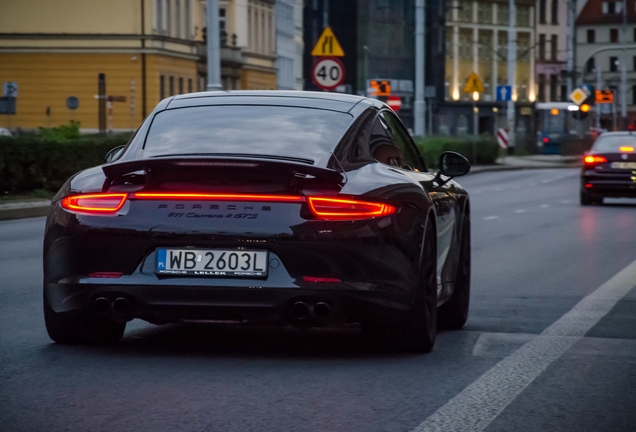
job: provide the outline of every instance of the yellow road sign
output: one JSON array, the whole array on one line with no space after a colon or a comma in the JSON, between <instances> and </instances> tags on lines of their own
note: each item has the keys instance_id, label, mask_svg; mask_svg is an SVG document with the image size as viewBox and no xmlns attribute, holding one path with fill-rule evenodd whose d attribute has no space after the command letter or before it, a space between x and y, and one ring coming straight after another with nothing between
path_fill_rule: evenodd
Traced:
<instances>
[{"instance_id":1,"label":"yellow road sign","mask_svg":"<svg viewBox=\"0 0 636 432\"><path fill-rule=\"evenodd\" d=\"M463 90L466 93L481 92L485 92L485 89L477 74L473 72L469 77L465 86Z\"/></svg>"},{"instance_id":2,"label":"yellow road sign","mask_svg":"<svg viewBox=\"0 0 636 432\"><path fill-rule=\"evenodd\" d=\"M323 56L338 57L344 57L345 54L330 27L326 27L313 49L310 55L319 57Z\"/></svg>"},{"instance_id":3,"label":"yellow road sign","mask_svg":"<svg viewBox=\"0 0 636 432\"><path fill-rule=\"evenodd\" d=\"M588 96L586 95L584 91L579 88L576 88L569 96L570 100L572 100L575 104L580 106L587 98Z\"/></svg>"},{"instance_id":4,"label":"yellow road sign","mask_svg":"<svg viewBox=\"0 0 636 432\"><path fill-rule=\"evenodd\" d=\"M604 103L612 103L614 102L614 98L613 93L611 90L596 90L595 95L595 101L597 104Z\"/></svg>"}]
</instances>

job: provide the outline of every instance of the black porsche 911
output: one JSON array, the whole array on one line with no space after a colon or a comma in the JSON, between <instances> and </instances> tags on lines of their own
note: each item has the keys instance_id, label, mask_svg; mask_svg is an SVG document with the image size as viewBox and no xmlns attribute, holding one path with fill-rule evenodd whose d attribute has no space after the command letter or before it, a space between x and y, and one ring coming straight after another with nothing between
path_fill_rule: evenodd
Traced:
<instances>
[{"instance_id":1,"label":"black porsche 911","mask_svg":"<svg viewBox=\"0 0 636 432\"><path fill-rule=\"evenodd\" d=\"M605 197L622 198L636 198L636 133L631 132L607 132L602 134L597 138L592 147L584 156L581 178L580 201L581 205L602 204Z\"/></svg>"},{"instance_id":2,"label":"black porsche 911","mask_svg":"<svg viewBox=\"0 0 636 432\"><path fill-rule=\"evenodd\" d=\"M467 193L450 178L466 174L471 167L463 156L450 152L441 155L437 172L430 172L402 123L386 104L373 99L332 93L239 91L198 93L172 97L161 101L125 147L111 150L106 164L80 172L67 181L52 201L44 242L44 315L49 336L58 343L114 343L121 339L127 322L137 317L152 323L264 323L307 327L361 323L363 332L410 350L429 351L435 342L438 321L449 328L462 328L468 317L470 282L470 207Z\"/></svg>"}]
</instances>

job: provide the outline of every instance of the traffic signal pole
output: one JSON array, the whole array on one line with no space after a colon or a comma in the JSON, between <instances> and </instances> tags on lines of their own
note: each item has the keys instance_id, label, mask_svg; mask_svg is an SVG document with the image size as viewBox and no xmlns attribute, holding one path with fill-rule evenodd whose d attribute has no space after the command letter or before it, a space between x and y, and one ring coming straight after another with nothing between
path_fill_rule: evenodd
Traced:
<instances>
[{"instance_id":1,"label":"traffic signal pole","mask_svg":"<svg viewBox=\"0 0 636 432\"><path fill-rule=\"evenodd\" d=\"M621 130L627 130L628 126L627 109L627 87L626 76L627 54L626 46L627 44L627 34L626 30L627 24L627 1L623 0L622 5L623 5L622 40L622 46L623 54L621 64L621 89L620 93L621 107Z\"/></svg>"},{"instance_id":2,"label":"traffic signal pole","mask_svg":"<svg viewBox=\"0 0 636 432\"><path fill-rule=\"evenodd\" d=\"M511 87L512 96L511 97L507 104L508 143L509 149L514 149L516 143L515 136L515 109L514 102L516 91L516 33L515 29L516 25L516 15L515 0L509 0L509 17L507 61L508 71L508 83Z\"/></svg>"},{"instance_id":3,"label":"traffic signal pole","mask_svg":"<svg viewBox=\"0 0 636 432\"><path fill-rule=\"evenodd\" d=\"M416 22L415 41L415 92L414 115L414 135L420 137L426 135L425 126L426 119L425 116L425 41L425 33L424 29L425 23L425 0L416 0L416 9L415 18Z\"/></svg>"}]
</instances>

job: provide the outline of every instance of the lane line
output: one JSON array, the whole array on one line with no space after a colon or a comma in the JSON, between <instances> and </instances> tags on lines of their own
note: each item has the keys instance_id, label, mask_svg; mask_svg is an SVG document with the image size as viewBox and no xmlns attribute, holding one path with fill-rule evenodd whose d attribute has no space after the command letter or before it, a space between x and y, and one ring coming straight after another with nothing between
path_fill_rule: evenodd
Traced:
<instances>
[{"instance_id":1,"label":"lane line","mask_svg":"<svg viewBox=\"0 0 636 432\"><path fill-rule=\"evenodd\" d=\"M481 432L536 378L589 331L626 295L636 286L636 260L590 294L582 299L576 306L547 328L538 336L501 361L445 404L413 430L413 432L439 432L454 431Z\"/></svg>"},{"instance_id":2,"label":"lane line","mask_svg":"<svg viewBox=\"0 0 636 432\"><path fill-rule=\"evenodd\" d=\"M500 217L496 215L492 215L494 216L489 216L484 218L484 220L492 220L497 219Z\"/></svg>"},{"instance_id":3,"label":"lane line","mask_svg":"<svg viewBox=\"0 0 636 432\"><path fill-rule=\"evenodd\" d=\"M519 209L517 210L516 210L513 212L519 214L524 213L528 211L527 209Z\"/></svg>"},{"instance_id":4,"label":"lane line","mask_svg":"<svg viewBox=\"0 0 636 432\"><path fill-rule=\"evenodd\" d=\"M539 207L541 208L547 208L551 206L548 204L544 204Z\"/></svg>"}]
</instances>

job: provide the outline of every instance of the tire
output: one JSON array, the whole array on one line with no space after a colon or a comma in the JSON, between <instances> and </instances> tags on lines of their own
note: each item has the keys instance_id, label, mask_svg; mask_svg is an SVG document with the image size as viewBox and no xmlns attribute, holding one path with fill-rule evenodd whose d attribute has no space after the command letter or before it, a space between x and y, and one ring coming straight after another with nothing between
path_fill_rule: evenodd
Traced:
<instances>
[{"instance_id":1,"label":"tire","mask_svg":"<svg viewBox=\"0 0 636 432\"><path fill-rule=\"evenodd\" d=\"M365 336L370 340L411 352L428 352L432 350L435 342L437 331L437 266L436 233L431 223L427 223L425 234L422 261L420 271L418 288L415 294L413 305L406 320L400 323L384 324L372 322L363 323L362 329Z\"/></svg>"},{"instance_id":2,"label":"tire","mask_svg":"<svg viewBox=\"0 0 636 432\"><path fill-rule=\"evenodd\" d=\"M114 344L120 341L125 330L126 322L116 322L105 316L94 315L89 313L81 313L72 315L60 314L54 312L50 306L45 294L43 301L45 324L49 337L55 342L61 344Z\"/></svg>"},{"instance_id":3,"label":"tire","mask_svg":"<svg viewBox=\"0 0 636 432\"><path fill-rule=\"evenodd\" d=\"M438 309L438 324L444 328L457 330L463 328L468 318L470 299L471 265L471 230L469 217L465 215L462 225L462 235L461 239L457 271L455 279L454 290L450 299Z\"/></svg>"}]
</instances>

